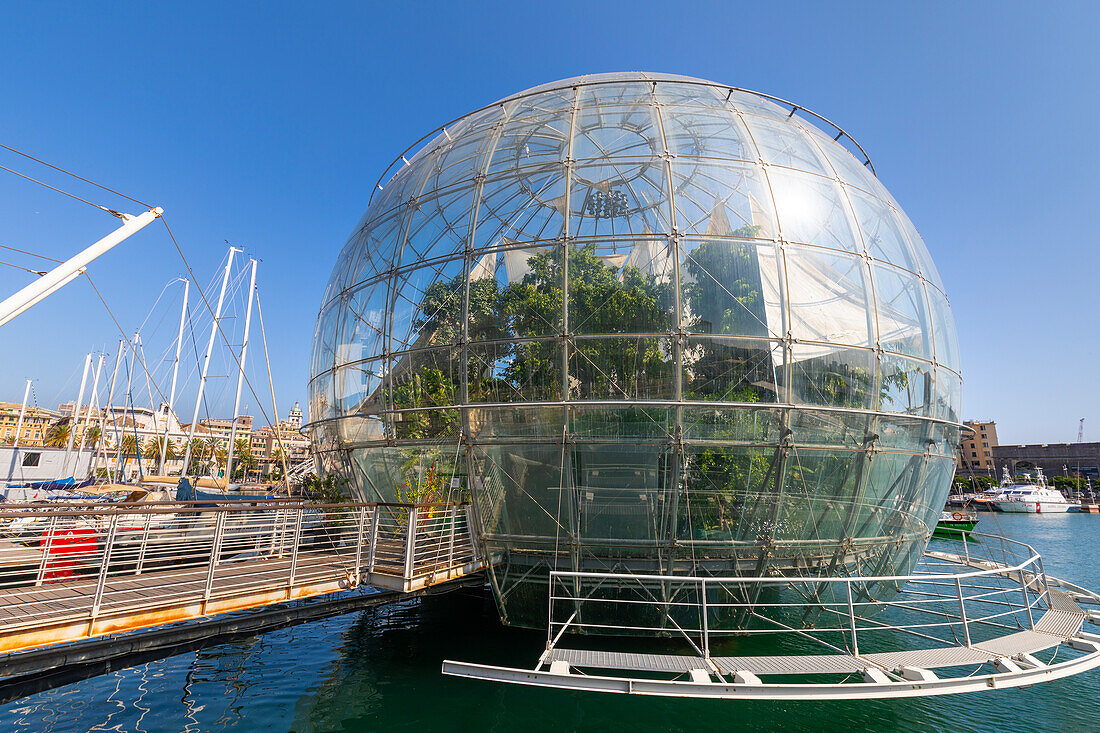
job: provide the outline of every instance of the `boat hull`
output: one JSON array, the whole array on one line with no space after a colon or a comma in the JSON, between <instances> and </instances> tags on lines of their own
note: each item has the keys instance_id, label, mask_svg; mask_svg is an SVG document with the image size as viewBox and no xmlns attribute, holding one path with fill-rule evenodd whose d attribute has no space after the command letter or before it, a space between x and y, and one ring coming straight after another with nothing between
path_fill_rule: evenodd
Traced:
<instances>
[{"instance_id":1,"label":"boat hull","mask_svg":"<svg viewBox=\"0 0 1100 733\"><path fill-rule=\"evenodd\" d=\"M1065 513L1077 510L1077 505L1067 503L1049 502L1009 501L1004 502L995 502L1000 511L1010 513L1042 513L1050 514Z\"/></svg>"}]
</instances>

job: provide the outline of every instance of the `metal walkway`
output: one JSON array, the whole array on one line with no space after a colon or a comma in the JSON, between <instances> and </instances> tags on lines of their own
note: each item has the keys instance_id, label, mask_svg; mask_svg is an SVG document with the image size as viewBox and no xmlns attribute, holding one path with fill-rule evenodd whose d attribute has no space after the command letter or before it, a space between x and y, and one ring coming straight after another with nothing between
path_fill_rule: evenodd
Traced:
<instances>
[{"instance_id":1,"label":"metal walkway","mask_svg":"<svg viewBox=\"0 0 1100 733\"><path fill-rule=\"evenodd\" d=\"M23 651L334 593L367 585L407 594L475 573L485 567L470 534L466 505L341 504L323 505L284 500L255 503L238 502L207 506L192 502L106 506L10 507L0 512L0 652Z\"/></svg>"},{"instance_id":2,"label":"metal walkway","mask_svg":"<svg viewBox=\"0 0 1100 733\"><path fill-rule=\"evenodd\" d=\"M1085 622L1100 623L1100 595L1045 575L1040 557L1027 545L999 537L983 536L980 544L961 539L958 552L928 551L915 575L876 577L697 577L551 571L547 646L533 670L444 661L443 673L471 678L568 689L668 696L760 699L851 699L935 695L1028 685L1072 675L1100 666L1100 637L1083 631ZM661 654L562 647L562 637L580 633L678 636L693 653ZM759 634L775 642L777 654L768 656L730 656L711 653L712 643ZM770 590L767 602L749 588ZM1051 650L1045 662L1034 655ZM816 644L832 653L813 653ZM882 598L883 587L898 589Z\"/></svg>"}]
</instances>

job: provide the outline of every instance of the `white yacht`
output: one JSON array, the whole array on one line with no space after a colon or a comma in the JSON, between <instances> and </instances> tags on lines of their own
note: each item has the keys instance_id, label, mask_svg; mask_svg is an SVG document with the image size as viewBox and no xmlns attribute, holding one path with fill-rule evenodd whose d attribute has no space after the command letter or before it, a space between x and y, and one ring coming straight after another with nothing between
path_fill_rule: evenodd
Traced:
<instances>
[{"instance_id":1,"label":"white yacht","mask_svg":"<svg viewBox=\"0 0 1100 733\"><path fill-rule=\"evenodd\" d=\"M1003 487L1002 493L993 501L1000 511L1020 513L1063 513L1080 510L1080 505L1067 501L1061 492L1048 486L1041 468L1039 468L1036 483L1015 483ZM1025 479L1030 479L1030 475L1025 473Z\"/></svg>"}]
</instances>

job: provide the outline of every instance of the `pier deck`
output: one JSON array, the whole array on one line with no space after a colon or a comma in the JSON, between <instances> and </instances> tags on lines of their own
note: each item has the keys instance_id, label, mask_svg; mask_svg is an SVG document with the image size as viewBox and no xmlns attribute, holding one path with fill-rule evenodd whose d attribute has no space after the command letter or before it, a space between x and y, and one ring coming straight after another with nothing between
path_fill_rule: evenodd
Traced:
<instances>
[{"instance_id":1,"label":"pier deck","mask_svg":"<svg viewBox=\"0 0 1100 733\"><path fill-rule=\"evenodd\" d=\"M169 503L130 508L73 507L0 511L0 527L7 527L10 538L0 544L0 653L22 651L345 591L366 585L406 594L469 575L485 567L468 529L466 506L370 504L319 505L283 501L258 505L241 503L202 507L191 503Z\"/></svg>"}]
</instances>

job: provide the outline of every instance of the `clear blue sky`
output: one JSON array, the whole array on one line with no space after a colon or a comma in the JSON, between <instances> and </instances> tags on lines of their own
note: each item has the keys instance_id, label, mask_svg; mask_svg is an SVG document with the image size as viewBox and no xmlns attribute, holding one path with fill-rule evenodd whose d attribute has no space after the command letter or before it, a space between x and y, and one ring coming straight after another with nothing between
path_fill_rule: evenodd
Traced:
<instances>
[{"instance_id":1,"label":"clear blue sky","mask_svg":"<svg viewBox=\"0 0 1100 733\"><path fill-rule=\"evenodd\" d=\"M881 178L919 227L938 265L954 307L963 357L965 416L997 420L1002 442L1057 442L1075 439L1078 418L1087 417L1085 439L1100 439L1096 316L1099 255L1091 216L1098 208L1099 9L1088 3L646 3L307 3L113 4L8 2L0 6L0 140L161 206L205 287L230 240L260 259L261 296L281 414L304 397L314 318L329 271L381 171L407 144L443 122L513 92L554 79L600 71L649 70L686 74L771 93L801 103L844 126L869 151ZM40 405L76 397L82 355L94 347L114 351L117 332L86 281L81 280L0 330L0 399L19 401L24 378L33 377ZM0 171L0 244L66 257L113 228L116 220ZM92 266L94 279L127 331L141 323L166 282L184 268L160 225L140 233ZM148 326L147 357L155 362L175 333L168 301L162 301ZM137 206L50 174L47 180L108 205L136 212ZM231 409L232 387L223 375L211 388L212 411L223 415ZM9 294L32 276L0 266L0 292ZM0 150L0 164L34 175L44 171ZM0 260L31 263L5 249ZM224 356L211 373L228 374Z\"/></svg>"}]
</instances>

